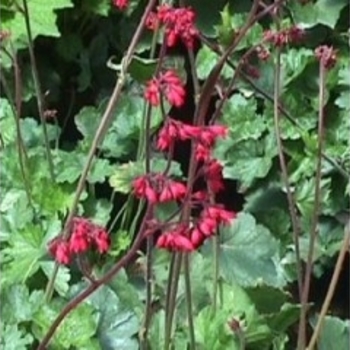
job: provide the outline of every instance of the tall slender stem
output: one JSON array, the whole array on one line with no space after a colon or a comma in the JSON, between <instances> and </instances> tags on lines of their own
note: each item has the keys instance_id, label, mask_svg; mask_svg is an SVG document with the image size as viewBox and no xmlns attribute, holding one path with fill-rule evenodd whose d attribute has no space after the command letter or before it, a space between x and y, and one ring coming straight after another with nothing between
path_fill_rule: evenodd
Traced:
<instances>
[{"instance_id":1,"label":"tall slender stem","mask_svg":"<svg viewBox=\"0 0 350 350\"><path fill-rule=\"evenodd\" d=\"M36 94L36 98L38 109L39 116L42 124L44 139L45 146L51 180L55 182L54 166L50 147L48 134L44 114L45 106L43 97L41 87L36 60L34 52L32 35L30 21L30 16L28 8L27 0L23 0L23 12L28 39L28 48L30 59L31 64L31 68Z\"/></svg>"},{"instance_id":2,"label":"tall slender stem","mask_svg":"<svg viewBox=\"0 0 350 350\"><path fill-rule=\"evenodd\" d=\"M321 191L321 185L320 187L321 179L322 155L323 144L324 124L324 112L325 90L325 85L326 71L324 65L320 61L319 68L319 93L318 138L317 158L315 180L314 206L311 221L310 237L308 254L305 272L301 302L301 310L299 326L298 346L298 350L304 350L306 343L306 322L307 308L310 286L313 264L313 260L316 240L318 235L318 218L320 209Z\"/></svg>"},{"instance_id":3,"label":"tall slender stem","mask_svg":"<svg viewBox=\"0 0 350 350\"><path fill-rule=\"evenodd\" d=\"M185 286L185 290L187 307L188 322L189 328L190 348L191 350L195 350L196 348L195 336L194 327L193 316L192 295L191 287L190 270L190 254L185 252L183 261L184 265Z\"/></svg>"},{"instance_id":4,"label":"tall slender stem","mask_svg":"<svg viewBox=\"0 0 350 350\"><path fill-rule=\"evenodd\" d=\"M348 222L344 230L344 237L342 245L338 255L337 261L335 267L329 287L319 315L317 321L315 328L307 349L309 350L313 350L316 344L318 338L321 332L324 320L335 292L336 286L337 285L342 268L346 254L349 249L350 239L350 223Z\"/></svg>"},{"instance_id":5,"label":"tall slender stem","mask_svg":"<svg viewBox=\"0 0 350 350\"><path fill-rule=\"evenodd\" d=\"M68 230L70 223L74 216L82 193L85 187L86 178L94 160L95 152L100 143L103 139L112 119L114 108L119 99L125 82L127 70L131 62L134 51L143 31L146 20L156 1L157 0L149 0L148 4L145 10L122 62L122 69L106 108L93 140L88 154L87 159L78 183L72 205L64 226L63 234L66 239L69 235L69 230ZM46 290L46 298L50 300L53 290L54 283L58 272L58 264L56 264L52 275L48 283Z\"/></svg>"}]
</instances>

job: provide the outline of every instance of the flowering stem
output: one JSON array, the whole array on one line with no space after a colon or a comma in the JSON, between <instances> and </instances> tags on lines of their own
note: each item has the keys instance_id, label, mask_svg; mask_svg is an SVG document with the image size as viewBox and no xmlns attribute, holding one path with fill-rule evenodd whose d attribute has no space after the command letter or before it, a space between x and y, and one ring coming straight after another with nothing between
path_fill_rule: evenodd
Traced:
<instances>
[{"instance_id":1,"label":"flowering stem","mask_svg":"<svg viewBox=\"0 0 350 350\"><path fill-rule=\"evenodd\" d=\"M306 336L306 320L307 308L312 271L315 246L318 233L318 217L320 209L321 189L320 183L321 181L322 153L324 129L324 112L325 90L325 84L326 70L323 63L320 60L319 69L319 95L318 138L317 159L315 181L314 206L313 211L310 234L309 248L305 272L302 295L301 298L301 310L299 326L298 346L298 350L302 350L305 348Z\"/></svg>"},{"instance_id":2,"label":"flowering stem","mask_svg":"<svg viewBox=\"0 0 350 350\"><path fill-rule=\"evenodd\" d=\"M120 97L125 81L127 70L131 62L134 51L143 31L146 20L154 5L157 0L149 0L148 4L145 10L126 53L122 63L122 69L106 108L91 145L84 168L80 177L70 211L64 225L63 234L66 239L69 234L68 228L74 216L82 193L85 187L85 182L94 159L96 149L104 137L113 116L113 110ZM53 291L54 282L58 272L58 264L56 264L52 275L48 283L46 290L46 295L47 299L50 299Z\"/></svg>"},{"instance_id":3,"label":"flowering stem","mask_svg":"<svg viewBox=\"0 0 350 350\"><path fill-rule=\"evenodd\" d=\"M212 306L212 310L214 316L216 314L217 306L217 296L219 280L219 244L220 244L218 236L216 236L218 235L214 236L212 241L213 245L213 255L214 259L213 276L213 289Z\"/></svg>"},{"instance_id":4,"label":"flowering stem","mask_svg":"<svg viewBox=\"0 0 350 350\"><path fill-rule=\"evenodd\" d=\"M190 272L190 254L185 252L184 257L184 265L185 287L186 299L187 307L187 311L189 328L190 342L190 348L191 350L195 350L196 348L195 336L194 329L193 318L192 297L191 287Z\"/></svg>"},{"instance_id":5,"label":"flowering stem","mask_svg":"<svg viewBox=\"0 0 350 350\"><path fill-rule=\"evenodd\" d=\"M71 312L81 303L99 288L110 281L121 269L129 264L132 260L139 249L143 240L146 226L148 220L153 209L153 205L148 205L145 215L138 234L132 246L128 252L115 264L112 267L106 274L96 281L88 286L83 292L71 300L62 310L51 325L49 329L38 346L37 350L45 350L55 332L62 322L68 315Z\"/></svg>"},{"instance_id":6,"label":"flowering stem","mask_svg":"<svg viewBox=\"0 0 350 350\"><path fill-rule=\"evenodd\" d=\"M350 240L350 223L347 224L344 230L344 237L341 249L339 252L333 275L324 301L319 315L317 321L315 328L307 349L309 350L313 350L316 344L317 339L321 332L324 319L329 308L330 304L335 292L336 286L337 285L342 268L346 254L349 248Z\"/></svg>"},{"instance_id":7,"label":"flowering stem","mask_svg":"<svg viewBox=\"0 0 350 350\"><path fill-rule=\"evenodd\" d=\"M280 48L276 47L275 66L274 91L273 104L274 102L274 126L281 172L282 181L286 189L287 199L292 223L294 244L296 260L299 297L301 297L302 289L302 267L301 263L299 242L300 230L300 225L296 210L296 206L288 179L288 172L284 155L281 135L280 122L280 97L281 89L280 85L281 75L281 55ZM277 23L277 27L279 27L279 23Z\"/></svg>"},{"instance_id":8,"label":"flowering stem","mask_svg":"<svg viewBox=\"0 0 350 350\"><path fill-rule=\"evenodd\" d=\"M173 263L169 272L167 294L167 302L165 312L166 310L165 338L164 345L164 350L169 350L171 338L172 328L173 319L176 301L178 283L182 262L182 252L174 252L173 255Z\"/></svg>"},{"instance_id":9,"label":"flowering stem","mask_svg":"<svg viewBox=\"0 0 350 350\"><path fill-rule=\"evenodd\" d=\"M15 86L15 92L16 100L15 104L9 88L8 83L4 75L2 74L0 79L7 97L10 102L11 107L15 121L16 131L16 142L18 154L20 171L23 181L24 187L28 201L29 206L34 210L31 191L30 180L27 171L27 163L28 159L27 154L23 140L22 135L20 124L21 98L21 82L20 73L16 57L14 52L13 58L9 53L8 55L12 61L14 66Z\"/></svg>"},{"instance_id":10,"label":"flowering stem","mask_svg":"<svg viewBox=\"0 0 350 350\"><path fill-rule=\"evenodd\" d=\"M50 176L52 181L55 181L54 167L50 147L48 135L44 113L44 100L42 94L38 71L34 52L33 45L33 41L30 22L29 12L28 7L27 0L23 0L23 12L28 39L28 48L31 66L31 68L36 96L37 105L41 123L42 124L46 154L48 162Z\"/></svg>"}]
</instances>

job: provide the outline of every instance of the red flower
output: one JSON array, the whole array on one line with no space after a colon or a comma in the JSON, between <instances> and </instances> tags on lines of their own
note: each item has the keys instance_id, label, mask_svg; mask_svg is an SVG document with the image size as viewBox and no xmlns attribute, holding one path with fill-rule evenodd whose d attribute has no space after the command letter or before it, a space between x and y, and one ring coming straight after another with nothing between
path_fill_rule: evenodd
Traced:
<instances>
[{"instance_id":1,"label":"red flower","mask_svg":"<svg viewBox=\"0 0 350 350\"><path fill-rule=\"evenodd\" d=\"M49 243L49 250L50 254L54 257L57 262L61 264L69 264L71 260L71 252L69 247L69 243L59 237L57 237Z\"/></svg>"},{"instance_id":2,"label":"red flower","mask_svg":"<svg viewBox=\"0 0 350 350\"><path fill-rule=\"evenodd\" d=\"M203 243L206 237L204 235L196 226L191 232L191 241L195 248L196 248L200 247Z\"/></svg>"},{"instance_id":3,"label":"red flower","mask_svg":"<svg viewBox=\"0 0 350 350\"><path fill-rule=\"evenodd\" d=\"M204 165L204 173L208 186L212 192L216 193L223 189L224 188L222 172L223 168L221 164L216 160L211 160Z\"/></svg>"},{"instance_id":4,"label":"red flower","mask_svg":"<svg viewBox=\"0 0 350 350\"><path fill-rule=\"evenodd\" d=\"M181 81L177 74L173 70L169 70L163 74L161 74L159 79L163 91L169 103L177 107L183 106L185 95L185 90Z\"/></svg>"},{"instance_id":5,"label":"red flower","mask_svg":"<svg viewBox=\"0 0 350 350\"><path fill-rule=\"evenodd\" d=\"M160 194L159 198L159 202L164 202L183 199L186 193L186 186L179 182L172 181L168 181L163 188L162 192Z\"/></svg>"},{"instance_id":6,"label":"red flower","mask_svg":"<svg viewBox=\"0 0 350 350\"><path fill-rule=\"evenodd\" d=\"M144 96L147 101L153 106L158 106L160 102L160 85L158 80L154 78L153 79L147 82L147 84Z\"/></svg>"},{"instance_id":7,"label":"red flower","mask_svg":"<svg viewBox=\"0 0 350 350\"><path fill-rule=\"evenodd\" d=\"M166 249L171 251L175 250L176 251L180 251L189 252L194 250L195 248L188 234L188 229L185 225L181 225L170 231L162 234L158 239L156 244L158 248Z\"/></svg>"},{"instance_id":8,"label":"red flower","mask_svg":"<svg viewBox=\"0 0 350 350\"><path fill-rule=\"evenodd\" d=\"M58 263L65 264L69 263L73 254L77 254L84 253L90 249L91 249L91 243L94 243L100 253L104 253L109 249L110 241L107 233L104 228L91 222L87 219L78 217L72 219L72 231L71 235L67 241L60 237L56 238L49 243L49 251Z\"/></svg>"},{"instance_id":9,"label":"red flower","mask_svg":"<svg viewBox=\"0 0 350 350\"><path fill-rule=\"evenodd\" d=\"M294 26L289 28L281 30L276 32L276 31L269 30L265 31L264 36L263 35L264 40L271 43L275 46L280 47L284 46L290 43L296 43L300 41L303 37L305 33L303 29L302 29L298 27Z\"/></svg>"},{"instance_id":10,"label":"red flower","mask_svg":"<svg viewBox=\"0 0 350 350\"><path fill-rule=\"evenodd\" d=\"M133 182L133 188L135 196L141 198L147 199L150 203L155 203L158 201L158 197L156 192L152 187L150 181L147 176L143 176L136 178Z\"/></svg>"},{"instance_id":11,"label":"red flower","mask_svg":"<svg viewBox=\"0 0 350 350\"><path fill-rule=\"evenodd\" d=\"M186 193L186 186L179 182L174 181L165 176L161 174L146 174L135 179L133 182L134 193L136 197L145 199L154 204L164 202L175 200L179 200L183 199Z\"/></svg>"},{"instance_id":12,"label":"red flower","mask_svg":"<svg viewBox=\"0 0 350 350\"><path fill-rule=\"evenodd\" d=\"M154 106L158 106L160 102L160 94L162 93L172 106L173 105L179 107L183 105L185 96L185 90L183 85L180 79L174 71L170 70L162 74L160 74L159 78L154 78L147 82L145 91L144 96L149 103Z\"/></svg>"},{"instance_id":13,"label":"red flower","mask_svg":"<svg viewBox=\"0 0 350 350\"><path fill-rule=\"evenodd\" d=\"M316 48L315 53L316 58L317 58L326 69L330 69L333 68L336 63L337 58L336 53L336 51L331 47L324 45Z\"/></svg>"},{"instance_id":14,"label":"red flower","mask_svg":"<svg viewBox=\"0 0 350 350\"><path fill-rule=\"evenodd\" d=\"M197 161L205 161L209 160L211 152L211 148L201 143L197 143L195 147L195 157Z\"/></svg>"},{"instance_id":15,"label":"red flower","mask_svg":"<svg viewBox=\"0 0 350 350\"><path fill-rule=\"evenodd\" d=\"M203 144L208 146L211 147L214 145L215 140L219 137L223 137L227 136L228 131L227 127L220 125L211 125L213 126L202 127L202 129L199 135L199 141Z\"/></svg>"},{"instance_id":16,"label":"red flower","mask_svg":"<svg viewBox=\"0 0 350 350\"><path fill-rule=\"evenodd\" d=\"M233 218L234 219L236 216L235 212L228 211L222 208L221 206L217 205L213 205L204 209L203 213L202 211L202 216L205 217L209 217L214 218L217 222L218 223L229 224Z\"/></svg>"},{"instance_id":17,"label":"red flower","mask_svg":"<svg viewBox=\"0 0 350 350\"><path fill-rule=\"evenodd\" d=\"M92 239L97 249L101 254L107 252L110 246L110 240L108 235L106 231L102 228L99 228L95 230L92 235Z\"/></svg>"},{"instance_id":18,"label":"red flower","mask_svg":"<svg viewBox=\"0 0 350 350\"><path fill-rule=\"evenodd\" d=\"M129 0L113 0L114 7L115 5L118 9L123 10L127 8L129 4Z\"/></svg>"},{"instance_id":19,"label":"red flower","mask_svg":"<svg viewBox=\"0 0 350 350\"><path fill-rule=\"evenodd\" d=\"M182 122L174 120L168 117L163 127L159 133L157 143L157 148L163 151L169 149L170 145L172 145L174 141L179 140L183 141L195 138L200 135L201 129L198 127L182 123Z\"/></svg>"},{"instance_id":20,"label":"red flower","mask_svg":"<svg viewBox=\"0 0 350 350\"><path fill-rule=\"evenodd\" d=\"M179 39L189 48L192 48L194 43L195 38L198 36L198 30L196 29L194 24L195 20L195 14L193 10L189 7L185 8L174 8L166 4L158 7L156 13L151 13L149 18L147 21L147 27L153 30L157 27L154 22L156 22L154 18L157 17L158 21L165 26L165 32L166 42L167 46L171 47L175 45Z\"/></svg>"}]
</instances>

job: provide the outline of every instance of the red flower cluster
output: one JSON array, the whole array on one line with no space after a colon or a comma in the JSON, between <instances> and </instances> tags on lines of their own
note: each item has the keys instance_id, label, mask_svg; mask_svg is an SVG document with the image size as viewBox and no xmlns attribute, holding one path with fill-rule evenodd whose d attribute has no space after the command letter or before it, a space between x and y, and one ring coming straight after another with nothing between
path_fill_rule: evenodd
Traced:
<instances>
[{"instance_id":1,"label":"red flower cluster","mask_svg":"<svg viewBox=\"0 0 350 350\"><path fill-rule=\"evenodd\" d=\"M157 146L160 150L165 151L170 150L175 141L183 141L190 140L195 143L195 156L200 165L197 176L202 176L206 182L208 191L200 191L192 193L188 199L192 205L200 205L204 208L199 216L195 221L176 223L171 223L171 230L162 228L163 233L158 239L156 243L157 247L171 250L191 252L196 249L208 238L215 234L220 224L227 224L235 217L235 213L227 211L219 205L211 204L209 199L218 192L224 188L222 172L223 168L219 162L211 157L211 150L214 145L217 138L226 136L228 131L226 127L218 125L202 126L190 125L168 118L160 131L157 142ZM187 188L181 183L173 181L162 174L147 174L137 178L133 182L134 193L137 197L145 199L154 204L174 200L183 200L187 194ZM162 225L158 222L155 226Z\"/></svg>"},{"instance_id":2,"label":"red flower cluster","mask_svg":"<svg viewBox=\"0 0 350 350\"><path fill-rule=\"evenodd\" d=\"M169 70L164 73L161 73L158 78L154 78L148 81L144 95L146 100L153 106L158 106L160 102L161 94L164 95L171 105L178 107L182 106L184 102L185 94L185 90L181 80L173 70Z\"/></svg>"},{"instance_id":3,"label":"red flower cluster","mask_svg":"<svg viewBox=\"0 0 350 350\"><path fill-rule=\"evenodd\" d=\"M258 57L261 61L267 61L270 57L270 53L268 49L263 46L259 46L256 48L256 52Z\"/></svg>"},{"instance_id":4,"label":"red flower cluster","mask_svg":"<svg viewBox=\"0 0 350 350\"><path fill-rule=\"evenodd\" d=\"M318 59L325 68L325 69L329 69L333 68L336 63L337 58L336 53L336 52L333 48L325 45L316 48L315 53L316 58Z\"/></svg>"},{"instance_id":5,"label":"red flower cluster","mask_svg":"<svg viewBox=\"0 0 350 350\"><path fill-rule=\"evenodd\" d=\"M291 43L296 43L301 41L304 36L305 33L303 29L302 29L298 27L294 26L289 28L278 31L267 30L264 34L264 40L273 44L274 46L281 47Z\"/></svg>"},{"instance_id":6,"label":"red flower cluster","mask_svg":"<svg viewBox=\"0 0 350 350\"><path fill-rule=\"evenodd\" d=\"M221 224L228 224L236 217L235 213L225 210L221 206L217 205L211 205L204 208L195 227L191 231L190 235L192 244L193 244L195 249L202 245L205 239L210 237L214 235Z\"/></svg>"},{"instance_id":7,"label":"red flower cluster","mask_svg":"<svg viewBox=\"0 0 350 350\"><path fill-rule=\"evenodd\" d=\"M86 252L93 246L96 248L99 253L104 253L109 249L110 243L109 236L103 227L96 225L84 218L77 217L73 219L72 233L69 239L66 240L61 237L57 237L49 243L49 251L58 263L65 264L69 264L74 254L78 254Z\"/></svg>"},{"instance_id":8,"label":"red flower cluster","mask_svg":"<svg viewBox=\"0 0 350 350\"><path fill-rule=\"evenodd\" d=\"M175 45L179 39L189 48L192 48L194 43L195 38L198 36L198 31L195 26L195 14L193 10L189 7L185 8L174 8L169 5L165 4L158 7L156 12L152 12L149 16L147 20L146 25L150 30L155 30L161 25L163 25L165 29L166 43L169 48Z\"/></svg>"},{"instance_id":9,"label":"red flower cluster","mask_svg":"<svg viewBox=\"0 0 350 350\"><path fill-rule=\"evenodd\" d=\"M127 8L129 4L129 0L113 0L113 5L118 8L118 9L123 10Z\"/></svg>"},{"instance_id":10,"label":"red flower cluster","mask_svg":"<svg viewBox=\"0 0 350 350\"><path fill-rule=\"evenodd\" d=\"M192 140L196 142L195 156L197 161L206 161L210 159L210 151L218 137L225 137L227 134L227 127L219 125L205 126L196 126L190 125L168 118L165 123L158 136L157 145L158 149L162 151L168 150L176 140L186 141L184 140Z\"/></svg>"},{"instance_id":11,"label":"red flower cluster","mask_svg":"<svg viewBox=\"0 0 350 350\"><path fill-rule=\"evenodd\" d=\"M175 200L180 200L184 198L186 194L186 186L179 182L174 181L170 179L164 175L160 174L147 174L136 178L133 182L133 187L135 196L139 198L143 198L147 199L151 203L161 203L170 201Z\"/></svg>"},{"instance_id":12,"label":"red flower cluster","mask_svg":"<svg viewBox=\"0 0 350 350\"><path fill-rule=\"evenodd\" d=\"M235 218L235 214L225 210L219 206L207 206L202 212L196 225L192 227L182 224L177 225L173 230L165 231L158 239L156 244L158 248L163 248L168 250L172 250L190 252L195 250L202 245L205 240L215 234L220 224L229 224L232 219Z\"/></svg>"}]
</instances>

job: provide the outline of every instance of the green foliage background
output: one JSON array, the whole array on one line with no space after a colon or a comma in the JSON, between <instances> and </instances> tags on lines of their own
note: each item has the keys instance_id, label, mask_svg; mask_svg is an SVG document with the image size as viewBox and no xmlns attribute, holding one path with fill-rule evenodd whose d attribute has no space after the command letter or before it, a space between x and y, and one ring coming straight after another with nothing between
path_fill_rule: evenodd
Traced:
<instances>
[{"instance_id":1,"label":"green foliage background","mask_svg":"<svg viewBox=\"0 0 350 350\"><path fill-rule=\"evenodd\" d=\"M47 243L62 230L62 222L72 203L76 184L86 160L87 152L118 74L106 62L120 62L147 1L132 1L126 13L118 12L108 0L58 0L54 1L28 0L34 50L47 109L57 109L57 123L52 121L46 124L55 170L55 180L51 178L47 162L43 131L38 115L28 47L28 38L21 4L7 0L1 3L1 31L10 31L10 37L1 44L2 92L0 109L1 155L1 231L1 298L0 345L5 350L34 348L64 304L85 287L77 268L61 267L54 286L54 299L48 304L44 302L44 288L55 266L47 251ZM248 349L292 349L293 326L299 317L299 305L289 290L296 279L296 267L290 221L284 186L281 180L273 123L273 63L258 63L260 76L256 81L242 77L237 85L237 92L229 99L222 112L221 122L229 127L229 137L217 144L215 154L223 165L225 179L237 181L240 193L244 194L245 204L235 223L220 234L220 276L222 280L220 310L213 320L210 310L212 248L210 242L193 256L193 284L196 336L200 349L239 349L239 341L229 331L227 321L233 318L241 320ZM350 154L349 150L350 106L348 2L344 0L320 0L302 5L300 1L286 1L284 25L296 24L306 30L306 41L301 45L288 48L282 53L282 99L285 110L281 123L284 152L288 160L288 172L301 220L301 256L306 261L314 199L318 102L318 64L312 51L325 42L337 49L337 65L327 74L325 110L326 116L325 145L322 167L322 202L319 220L319 236L314 257L314 276L321 277L334 262L344 235L343 215L349 210L349 186ZM151 44L150 34L145 32L137 49L123 94L89 177L79 205L79 213L102 225L107 225L115 216L113 204L122 207L134 176L143 172L142 117L145 106L142 96L142 85L154 72L156 61L146 58ZM50 349L138 349L137 335L143 314L144 284L143 278L131 269L121 273L74 311L58 330ZM225 38L244 22L251 3L246 1L227 1L194 0L185 2L196 10L198 28L207 36L225 47ZM327 318L319 349L349 349L349 325L344 312ZM135 228L130 229L130 215L125 222L112 230L113 248L108 257L96 261L95 272L98 276L129 247ZM268 20L255 25L224 68L221 79L227 83L245 49L260 42L263 31L273 25ZM163 303L169 257L165 252L155 252L155 299ZM184 285L179 285L178 318L174 341L175 349L185 348L187 342ZM204 45L196 56L197 76L204 81L217 59L217 55ZM153 349L162 349L164 310L155 312L150 333L150 342ZM16 101L14 71L15 63L20 67L22 94L21 118L17 119L14 107ZM185 64L180 52L166 57L166 66L177 68L185 78ZM156 153L151 169L162 169L166 166L162 155ZM180 164L172 162L171 174L183 178ZM158 110L152 118L152 129L156 130L162 120ZM159 216L172 212L175 208L165 206L159 209ZM18 131L23 139L24 157L18 146ZM309 323L314 326L318 308ZM107 185L107 194L100 188ZM10 61L11 54L18 62Z\"/></svg>"}]
</instances>

